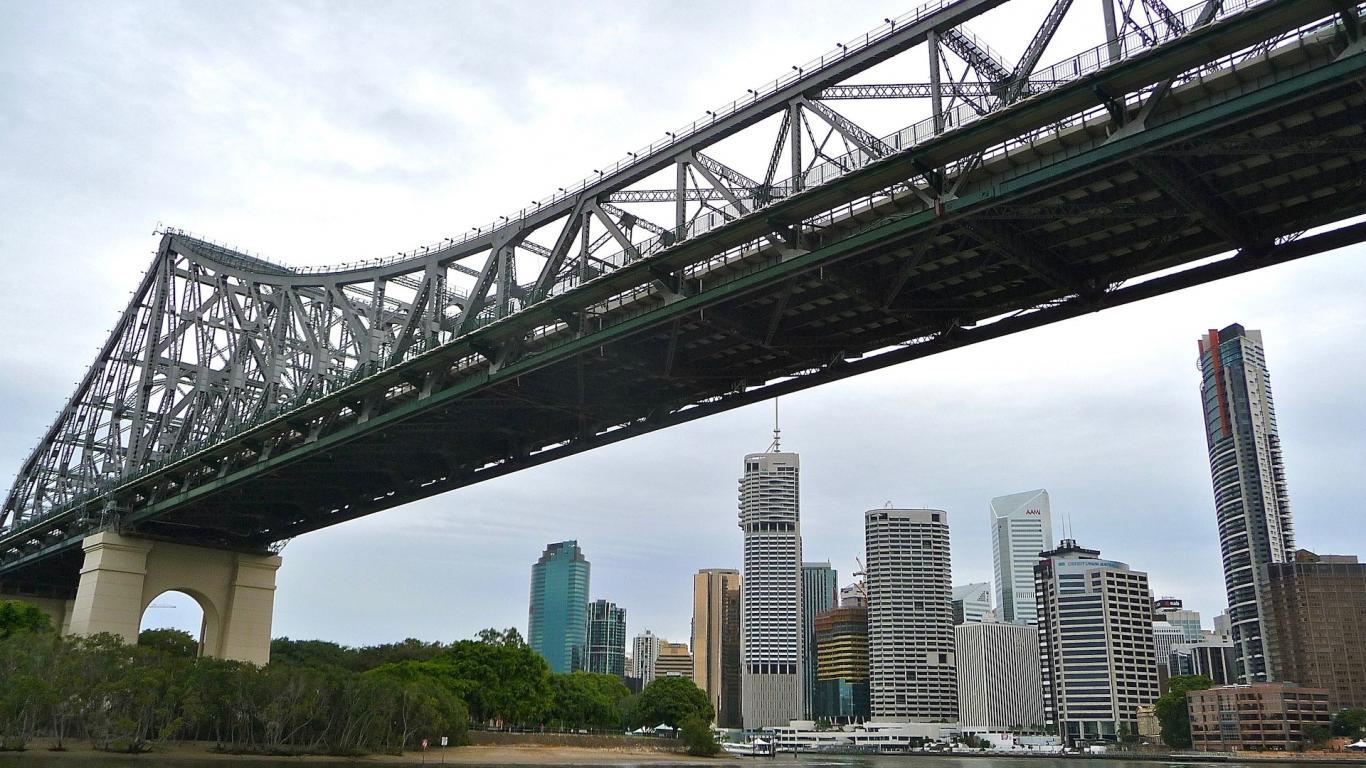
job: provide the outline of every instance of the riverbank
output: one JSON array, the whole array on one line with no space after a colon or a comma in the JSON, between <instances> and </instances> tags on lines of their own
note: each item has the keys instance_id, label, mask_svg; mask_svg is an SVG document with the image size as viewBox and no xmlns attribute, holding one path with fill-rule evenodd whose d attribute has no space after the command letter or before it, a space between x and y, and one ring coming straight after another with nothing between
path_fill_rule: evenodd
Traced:
<instances>
[{"instance_id":1,"label":"riverbank","mask_svg":"<svg viewBox=\"0 0 1366 768\"><path fill-rule=\"evenodd\" d=\"M680 753L638 746L586 747L540 744L517 744L479 745L447 748L433 747L425 751L411 751L401 755L373 755L351 758L307 755L291 757L225 754L212 752L213 743L187 742L159 745L151 752L138 755L118 755L91 749L88 743L68 740L66 752L50 752L47 740L35 740L25 752L0 753L0 767L46 764L59 762L85 766L127 766L142 763L173 762L177 765L248 765L258 763L272 765L303 763L315 765L442 765L515 766L538 765L603 766L652 765L694 766L715 765L732 759L727 757L699 758Z\"/></svg>"}]
</instances>

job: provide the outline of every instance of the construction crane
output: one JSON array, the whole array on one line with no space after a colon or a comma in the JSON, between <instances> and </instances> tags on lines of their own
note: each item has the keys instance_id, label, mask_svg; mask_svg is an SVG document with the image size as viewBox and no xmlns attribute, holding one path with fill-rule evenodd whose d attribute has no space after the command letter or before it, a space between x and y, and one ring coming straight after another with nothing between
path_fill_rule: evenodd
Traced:
<instances>
[{"instance_id":1,"label":"construction crane","mask_svg":"<svg viewBox=\"0 0 1366 768\"><path fill-rule=\"evenodd\" d=\"M868 603L868 596L866 578L866 569L861 559L857 557L855 559L858 569L852 574L856 580L853 585L855 590L863 604L866 607Z\"/></svg>"}]
</instances>

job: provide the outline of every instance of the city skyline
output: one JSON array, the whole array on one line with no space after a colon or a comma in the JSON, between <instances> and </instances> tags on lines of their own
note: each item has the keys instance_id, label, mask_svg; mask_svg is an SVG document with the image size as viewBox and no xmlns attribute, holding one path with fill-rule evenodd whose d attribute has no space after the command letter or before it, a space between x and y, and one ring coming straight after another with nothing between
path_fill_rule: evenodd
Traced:
<instances>
[{"instance_id":1,"label":"city skyline","mask_svg":"<svg viewBox=\"0 0 1366 768\"><path fill-rule=\"evenodd\" d=\"M851 573L860 512L885 500L946 508L955 517L954 582L990 580L985 521L974 520L986 498L1017 488L1048 487L1060 514L1071 513L1077 536L1151 573L1157 594L1180 593L1206 616L1223 609L1217 560L1217 543L1190 367L1193 335L1237 320L1266 331L1277 371L1277 405L1295 494L1297 534L1306 543L1340 540L1343 551L1366 551L1366 534L1332 526L1355 492L1333 469L1366 457L1353 429L1366 412L1346 382L1361 378L1362 360L1339 354L1343 336L1360 339L1366 327L1354 309L1365 273L1359 248L1239 277L784 398L790 444L806 456L805 555ZM175 19L101 20L61 32L61 46L42 31L0 47L11 72L35 49L74 51L65 67L41 73L25 86L72 100L0 129L9 146L24 146L4 178L23 194L60 202L40 209L6 193L9 213L0 229L5 256L29 289L2 310L7 327L25 329L0 351L10 376L2 384L15 416L3 426L3 462L17 468L121 305L129 276L144 267L156 218L217 234L298 264L385 253L450 229L453 207L497 214L517 190L492 185L494 168L470 168L475 156L515 156L541 134L563 138L552 153L575 157L552 171L568 179L583 174L581 157L613 157L693 113L716 91L717 64L687 72L656 63L628 74L597 59L584 65L585 87L610 101L657 93L649 84L668 81L688 98L654 96L637 113L583 135L584 107L555 99L555 60L503 81L547 112L524 127L503 110L493 118L518 126L472 151L418 141L383 120L387 108L413 111L425 126L465 128L459 117L430 106L454 90L481 105L508 103L452 58L414 69L411 55L393 55L413 76L391 81L382 69L332 101L314 90L250 133L226 133L211 96L241 87L230 74L196 66L182 79L111 62L116 78L149 86L117 110L78 82L108 47L148 48L140 40L172 40L197 14ZM734 455L762 448L768 409L760 404L300 538L289 544L280 577L276 635L332 638L355 644L419 637L448 640L471 636L484 626L525 626L525 612L502 594L522 590L526 567L547 539L578 538L597 560L594 586L666 637L686 638L688 618L672 607L687 602L687 574L699 566L737 567L730 493ZM758 36L773 14L756 7L740 17L624 7L613 12L627 56L646 54L669 24L686 23L756 61L829 46L827 28L858 32L884 14L871 3L834 12L814 4L792 12L821 22ZM167 157L181 179L202 179L202 190L165 182L163 155L153 150L170 134L145 130L145 110L193 84L209 97L185 100ZM293 59L344 62L297 40L297 48L259 51L268 93L288 92ZM352 114L347 101L375 87L401 82L395 100L375 99L374 112ZM450 612L430 609L448 585L480 584ZM492 18L486 36L520 47L516 19ZM240 161L219 169L186 149L229 147ZM406 38L393 23L369 25L377 49ZM33 322L66 305L78 323ZM63 235L64 254L40 259L53 231ZM151 623L172 623L185 606L149 613ZM644 512L633 501L661 488ZM270 174L259 174L263 161L284 159ZM110 135L123 137L117 154L108 149ZM619 484L582 481L626 475ZM444 154L448 166L419 165ZM234 41L256 27L232 27ZM567 28L579 18L554 11ZM520 69L535 57L511 55ZM360 149L338 169L328 164ZM1342 381L1320 374L1330 364Z\"/></svg>"}]
</instances>

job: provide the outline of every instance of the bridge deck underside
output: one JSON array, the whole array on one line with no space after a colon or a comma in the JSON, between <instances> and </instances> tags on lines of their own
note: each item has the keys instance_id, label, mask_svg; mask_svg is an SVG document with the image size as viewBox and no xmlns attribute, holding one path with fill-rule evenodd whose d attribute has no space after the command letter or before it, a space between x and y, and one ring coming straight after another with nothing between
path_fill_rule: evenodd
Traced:
<instances>
[{"instance_id":1,"label":"bridge deck underside","mask_svg":"<svg viewBox=\"0 0 1366 768\"><path fill-rule=\"evenodd\" d=\"M1362 127L1366 103L1360 72L1236 110L1215 121L1192 121L1190 130L1155 131L1238 100L1313 58L1308 52L1224 75L1236 80L1211 99L1209 82L1175 89L1129 151L1106 153L1117 125L1102 115L987 160L962 184L958 201L937 214L905 191L803 230L798 239L714 266L671 298L656 290L617 309L569 329L524 344L516 364L499 373L484 371L456 397L425 397L418 380L398 375L387 383L389 418L360 424L361 405L338 406L322 439L299 425L296 440L253 467L221 468L216 479L178 495L147 499L124 521L129 533L249 549L647 431L870 369L1114 305L1137 278L1236 251L1224 275L1302 255L1291 241L1303 231L1366 214L1366 140ZM75 530L38 543L21 578L27 586L69 593L79 559ZM1202 276L1155 287L1155 293L1212 278ZM1359 240L1360 224L1343 237Z\"/></svg>"},{"instance_id":2,"label":"bridge deck underside","mask_svg":"<svg viewBox=\"0 0 1366 768\"><path fill-rule=\"evenodd\" d=\"M209 528L230 518L242 533L286 524L291 535L331 523L337 510L367 497L366 488L401 487L411 477L439 477L520 455L523 451L591 435L598 429L738 392L744 387L826 368L831 362L866 354L1067 296L1077 287L1098 288L1236 248L1218 226L1156 186L1144 172L1127 163L1092 171L977 215L932 223L854 255L758 290L659 322L612 343L489 387L372 435L299 461L148 525L148 530L173 536L175 524ZM1360 122L1366 97L1357 85L1347 85L1338 99L1315 99L1290 115L1282 104L1274 121L1260 115L1143 157L1199 191L1204 205L1223 212L1250 249L1309 227L1366 212L1362 183L1366 169L1366 147ZM1232 139L1334 138L1355 139L1357 150L1307 156L1301 153L1246 155ZM814 236L816 248L886 214L881 212ZM917 258L909 276L899 272ZM1074 216L1058 216L1079 204Z\"/></svg>"}]
</instances>

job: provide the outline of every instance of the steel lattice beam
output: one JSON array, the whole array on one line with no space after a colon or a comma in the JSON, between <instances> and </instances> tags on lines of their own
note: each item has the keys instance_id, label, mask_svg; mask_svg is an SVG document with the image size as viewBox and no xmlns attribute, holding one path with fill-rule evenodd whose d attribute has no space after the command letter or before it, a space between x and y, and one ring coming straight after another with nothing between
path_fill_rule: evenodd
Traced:
<instances>
[{"instance_id":1,"label":"steel lattice beam","mask_svg":"<svg viewBox=\"0 0 1366 768\"><path fill-rule=\"evenodd\" d=\"M1076 79L1030 83L1043 92L999 116L1010 94L971 114L926 130L922 123L882 138L821 103L818 98L902 97L920 85L841 86L841 82L938 33L991 83L944 83L941 93L987 95L1004 83L1024 84L1067 4L1056 2L1017 68L1011 69L958 25L1005 0L964 0L874 35L716 114L586 183L489 228L393 259L361 262L325 271L283 267L174 231L164 233L157 257L90 371L20 473L0 521L10 553L27 557L106 520L158 514L156 504L314 445L401 407L412 407L475 381L540 370L531 364L554 343L572 345L606 330L609 314L638 301L645 307L621 323L711 296L720 276L758 274L761 268L794 269L808 257L913 216L954 216L954 192L993 190L1001 169L980 161L992 150L1040 152L1067 125L1077 134L1081 154L1095 125L1082 119L1102 92L1121 100L1166 81L1200 94L1225 67L1258 64L1261 48L1244 59L1224 59L1340 11L1326 0L1264 0L1225 17L1209 2L1195 25L1151 54L1095 63L1091 52L1076 58ZM1161 158L1267 153L1317 158L1321 183L1341 186L1345 200L1360 190L1360 131L1273 137L1192 133L1159 138L1187 117L1164 113L1155 128L1094 138L1099 151L1138 137L1154 141L1133 164L1163 198L1103 201L1083 197L982 206L945 241L980 243L963 279L1006 271L1011 284L1000 288L1094 301L1105 281L1088 245L1068 246L1056 219L1078 219L1105 232L1109 222L1145 232L1171 230L1164 222L1182 214L1199 223L1168 234L1173 247L1201 254L1225 241L1239 244L1247 259L1264 259L1285 243L1248 228L1238 190L1215 192ZM925 251L901 263L817 281L851 292L880 334L911 327L918 315L892 308L897 295L930 301L932 292L914 289ZM800 272L782 272L782 293L745 327L744 338L780 359L794 356L775 347L781 340L807 338L786 326L788 314L804 311ZM427 460L454 474L528 459L536 449L532 420L497 427L508 434L508 456L464 455L462 442ZM763 120L783 116L777 144L765 138L751 163L720 164L703 150ZM708 203L667 230L612 205L616 202ZM705 375L700 348L669 355L675 379ZM243 519L221 521L223 536L268 537L299 526L259 531ZM634 189L633 185L676 164L680 183L672 190ZM517 285L518 252L545 262L531 286ZM1271 94L1285 76L1274 71L1232 93ZM941 172L954 171L951 189L925 191L916 178ZM675 316L668 348L689 344L687 322ZM818 145L804 117L819 115L832 129ZM854 149L831 158L822 147L836 133ZM1355 60L1340 56L1310 73L1349 71ZM1310 221L1325 207L1290 200L1301 220ZM1305 28L1301 45L1316 56L1323 43ZM873 244L858 259L902 247L894 242ZM601 423L644 416L598 412L592 418ZM1053 168L1033 158L1020 172L1042 174ZM790 179L775 178L785 150L793 170ZM377 474L402 479L403 462ZM815 150L803 164L804 128ZM843 352L846 342L837 338L821 348ZM830 326L858 331L861 319ZM648 251L636 228L654 237ZM1229 107L1215 99L1206 115ZM1107 169L1134 157L1105 159ZM610 387L635 385L607 377ZM196 524L214 516L201 508Z\"/></svg>"}]
</instances>

